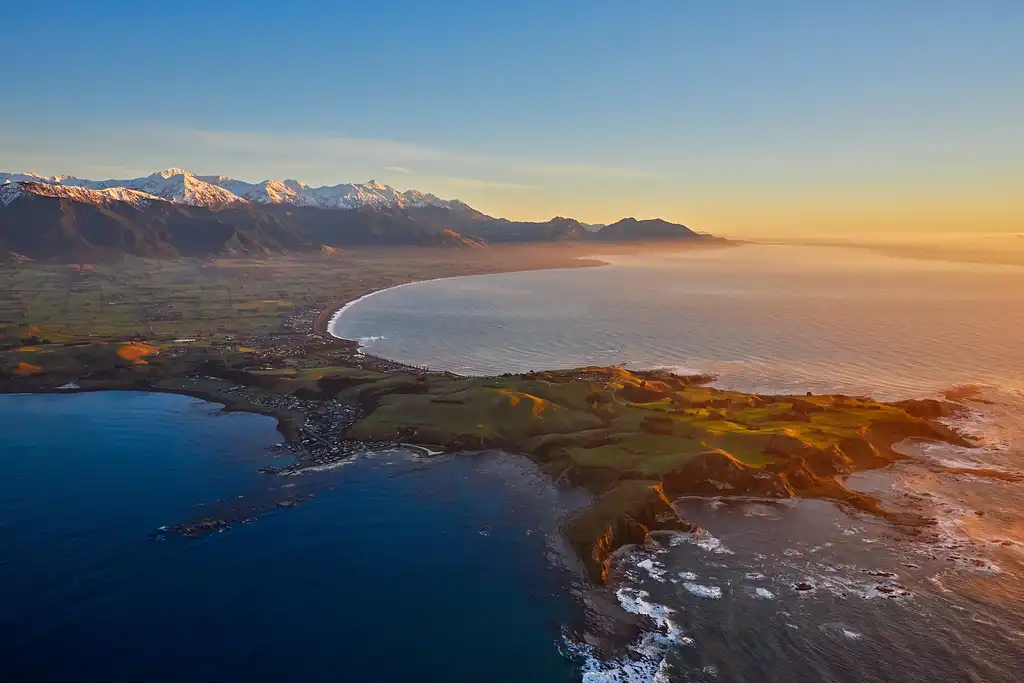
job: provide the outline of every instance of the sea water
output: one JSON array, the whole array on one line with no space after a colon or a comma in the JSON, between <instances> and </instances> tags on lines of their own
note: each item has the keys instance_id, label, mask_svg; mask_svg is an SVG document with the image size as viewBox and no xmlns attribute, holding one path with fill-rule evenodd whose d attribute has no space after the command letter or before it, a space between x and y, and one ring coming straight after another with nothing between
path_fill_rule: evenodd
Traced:
<instances>
[{"instance_id":1,"label":"sea water","mask_svg":"<svg viewBox=\"0 0 1024 683\"><path fill-rule=\"evenodd\" d=\"M317 480L316 496L295 508L276 510L225 531L196 539L151 537L160 527L203 516L204 509L263 494L282 480L257 473L258 467L281 459L267 448L281 440L270 417L218 411L219 406L180 396L129 392L105 392L73 395L0 395L0 680L97 682L180 681L578 681L577 665L560 654L562 630L579 616L566 585L576 575L566 570L554 527L568 508L584 501L556 490L522 459L500 454L482 454L426 463L400 451L370 455Z\"/></svg>"},{"instance_id":2,"label":"sea water","mask_svg":"<svg viewBox=\"0 0 1024 683\"><path fill-rule=\"evenodd\" d=\"M917 396L967 382L1024 389L1024 267L920 260L882 255L861 249L747 245L738 247L597 257L611 263L606 267L509 273L438 280L384 291L350 307L332 324L332 333L340 337L366 340L365 351L391 359L469 375L616 364L719 374L722 385L752 391L841 391L889 398Z\"/></svg>"}]
</instances>

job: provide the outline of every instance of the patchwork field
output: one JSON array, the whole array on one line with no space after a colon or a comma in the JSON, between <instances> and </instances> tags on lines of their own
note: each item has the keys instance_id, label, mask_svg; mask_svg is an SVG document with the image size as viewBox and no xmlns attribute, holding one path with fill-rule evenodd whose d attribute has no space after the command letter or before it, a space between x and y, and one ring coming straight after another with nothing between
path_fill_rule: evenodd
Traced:
<instances>
[{"instance_id":1,"label":"patchwork field","mask_svg":"<svg viewBox=\"0 0 1024 683\"><path fill-rule=\"evenodd\" d=\"M578 247L551 245L543 247L506 247L472 250L432 248L410 248L333 253L315 257L250 260L150 260L126 258L115 263L58 265L28 264L0 266L0 343L10 345L32 336L53 341L72 341L137 337L156 340L192 338L205 342L232 340L254 335L295 332L309 333L317 314L373 291L413 281L439 277L597 264Z\"/></svg>"}]
</instances>

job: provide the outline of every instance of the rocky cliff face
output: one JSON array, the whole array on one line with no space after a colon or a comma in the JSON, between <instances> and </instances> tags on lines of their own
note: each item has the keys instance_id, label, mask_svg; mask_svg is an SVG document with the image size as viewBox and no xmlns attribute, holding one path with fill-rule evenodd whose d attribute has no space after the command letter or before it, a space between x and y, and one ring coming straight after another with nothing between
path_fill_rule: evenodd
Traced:
<instances>
[{"instance_id":1,"label":"rocky cliff face","mask_svg":"<svg viewBox=\"0 0 1024 683\"><path fill-rule=\"evenodd\" d=\"M660 483L640 480L620 482L601 496L590 506L564 524L563 530L574 550L584 563L590 579L599 584L606 581L614 552L625 545L642 543L652 531L690 531L694 527L678 517Z\"/></svg>"},{"instance_id":2,"label":"rocky cliff face","mask_svg":"<svg viewBox=\"0 0 1024 683\"><path fill-rule=\"evenodd\" d=\"M841 445L823 449L782 434L766 447L766 453L780 458L764 467L753 467L720 450L713 450L690 457L681 466L663 474L660 480L608 480L607 471L579 468L566 478L594 489L609 489L594 504L566 523L565 533L583 561L592 580L602 583L607 577L609 563L615 550L624 545L642 543L650 532L661 530L692 531L692 526L678 516L669 501L690 495L778 498L801 496L833 499L888 518L896 523L914 526L927 523L924 519L883 510L875 498L843 487L840 478L859 470L883 467L903 457L893 450L893 445L907 438L922 438L967 445L964 439L942 425L915 419L872 425L862 436L847 438Z\"/></svg>"}]
</instances>

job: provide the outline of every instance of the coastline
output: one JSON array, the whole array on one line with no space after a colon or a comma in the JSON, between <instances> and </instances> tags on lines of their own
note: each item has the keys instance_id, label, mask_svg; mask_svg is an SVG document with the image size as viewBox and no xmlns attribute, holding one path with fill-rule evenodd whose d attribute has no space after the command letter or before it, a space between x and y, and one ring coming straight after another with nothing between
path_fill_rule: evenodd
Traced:
<instances>
[{"instance_id":1,"label":"coastline","mask_svg":"<svg viewBox=\"0 0 1024 683\"><path fill-rule=\"evenodd\" d=\"M921 423L906 433L896 433L877 439L871 439L869 445L876 455L851 465L857 458L844 455L826 465L820 463L799 469L782 475L780 486L769 494L775 496L788 490L784 497L826 500L871 514L913 534L930 524L929 520L914 514L888 509L875 497L846 487L843 482L846 476L854 472L886 467L906 456L897 451L898 445L907 439L932 438L963 446L971 443L962 434L934 421L942 412L960 410L955 404L918 399L895 402ZM677 480L667 487L666 482L651 483L650 491L636 497L640 506L632 509L630 515L640 527L607 528L604 541L594 550L596 563L587 563L589 576L594 584L603 585L612 557L625 546L643 543L650 533L660 530L689 530L689 524L671 514L673 499L687 495L710 496L721 495L721 489L691 491ZM323 316L327 321L321 332L348 343L359 343L334 335L330 330L334 323L355 304L383 292L419 283L469 276L455 276L410 282L372 292L346 303L329 316ZM588 488L588 474L569 468L557 475L557 480ZM544 466L546 458L511 444L494 443L491 447L506 449ZM733 482L728 487L749 488L748 496L761 494L761 484L750 481ZM446 452L458 451L460 444L434 440ZM577 546L578 555L584 558L592 552L588 542L584 547ZM711 465L716 477L723 476L720 465ZM563 534L569 536L569 524L579 521L567 519ZM816 476L819 467L824 467L829 476ZM582 526L594 527L593 520L586 520ZM588 538L593 536L593 528L583 532ZM783 396L765 395L769 399L779 399ZM614 262L604 260L599 265L610 265ZM484 442L478 447L489 447Z\"/></svg>"},{"instance_id":2,"label":"coastline","mask_svg":"<svg viewBox=\"0 0 1024 683\"><path fill-rule=\"evenodd\" d=\"M492 275L510 273L529 272L541 270L554 270L603 267L610 265L610 262L602 260L596 255L583 254L574 256L567 263L532 267L502 269L481 273L464 274L412 280L395 285L374 290L349 300L334 302L320 311L313 322L313 333L343 342L358 343L357 341L335 335L330 331L336 320L354 305L382 293L414 285L484 275Z\"/></svg>"},{"instance_id":3,"label":"coastline","mask_svg":"<svg viewBox=\"0 0 1024 683\"><path fill-rule=\"evenodd\" d=\"M334 334L331 330L337 320L348 310L357 304L363 301L383 293L415 285L474 276L447 276L422 280L416 280L385 288L372 291L357 298L345 303L328 318L326 323L319 332L337 339L347 341L354 341Z\"/></svg>"},{"instance_id":4,"label":"coastline","mask_svg":"<svg viewBox=\"0 0 1024 683\"><path fill-rule=\"evenodd\" d=\"M635 481L627 498L615 498L615 490L602 496L588 473L582 470L576 474L566 471L557 476L547 459L512 447L508 452L513 457L523 457L548 476L554 486L566 486L596 495L596 503L580 511L571 512L560 524L560 536L572 549L584 568L573 590L583 608L585 626L582 632L571 632L568 637L590 644L602 658L613 659L641 635L656 628L643 618L623 610L616 600L618 582L606 574L614 560L626 546L644 544L650 535L661 531L699 533L699 529L676 515L671 501L691 495L706 498L723 496L721 489L694 489L687 483L689 476L677 476L674 481L652 486L653 482ZM246 523L266 512L302 504L315 495L307 488L291 489L282 497L265 501L256 509L248 501L200 518L183 521L155 534L159 539L171 534L187 537L201 536ZM296 426L288 414L255 403L240 396L199 386L153 386L114 387L123 390L181 394L224 406L225 411L253 412L276 417L279 431L289 439L289 425ZM890 514L857 493L844 491L842 485L822 490L761 491L759 486L749 493L767 493L773 498L820 498L862 509L909 531L922 522L904 516ZM327 465L303 462L300 451L293 450L295 469L267 467L259 470L269 475L297 473L306 468L315 472L349 462L361 449L398 447L419 451L426 459L439 454L438 450L419 444L390 439L375 443L344 441L352 450L336 454ZM731 475L711 463L707 463L714 481L727 480ZM93 386L47 393L77 393L105 390L113 387ZM756 483L743 477L730 479L737 486ZM791 473L809 477L805 464ZM876 443L880 446L889 441L887 437ZM886 466L880 462L867 468ZM446 453L459 450L451 447Z\"/></svg>"},{"instance_id":5,"label":"coastline","mask_svg":"<svg viewBox=\"0 0 1024 683\"><path fill-rule=\"evenodd\" d=\"M695 244L684 241L673 241L653 240L648 242L609 242L596 245L559 244L542 247L551 253L555 253L557 258L550 260L519 262L497 261L493 267L486 267L477 271L437 277L413 278L401 283L369 291L350 298L336 298L329 304L321 308L313 321L312 327L315 334L342 342L357 343L357 341L335 336L329 331L335 320L350 307L365 299L390 290L421 283L485 275L585 268L599 268L614 264L606 258L619 254L642 254L665 249L681 252L706 249L718 249L742 246L748 242L730 240L712 244ZM498 254L514 253L531 247L503 245L491 247Z\"/></svg>"},{"instance_id":6,"label":"coastline","mask_svg":"<svg viewBox=\"0 0 1024 683\"><path fill-rule=\"evenodd\" d=\"M568 263L412 280L332 301L306 320L302 341L289 354L258 351L245 361L232 361L224 348L211 349L208 360L190 365L163 365L156 355L149 366L122 368L120 375L82 380L76 388L42 387L30 393L79 393L91 391L122 390L181 394L223 406L224 412L250 412L274 417L295 462L283 468L263 468L267 474L291 474L308 467L312 471L341 464L363 448L399 446L419 450L428 457L438 454L430 444L437 444L450 452L473 450L456 441L449 443L425 439L420 444L397 435L374 441L349 440L347 432L379 400L393 395L385 392L366 398L358 392L346 394L339 390L357 389L361 380L346 371L372 369L394 378L423 376L443 378L451 373L435 373L363 353L358 342L333 335L331 329L340 316L358 302L384 292L414 284L471 275L604 266L609 264L591 254L574 256ZM576 521L577 539L574 550L589 567L587 589L609 601L597 613L605 621L616 625L606 629L610 636L600 640L610 653L618 649L620 639L630 642L639 630L650 630L651 624L625 616L603 585L612 556L627 544L643 544L653 530L692 530L673 512L672 501L681 495L722 496L721 488L691 491L690 474L740 487L756 485L743 474L730 481L733 473L714 460L707 460L702 471L677 477L668 487L637 478L627 497L607 501L608 507ZM788 493L793 497L826 499L834 503L852 505L908 527L920 523L908 517L900 520L859 494L841 492L841 485L814 489L790 487ZM566 485L595 492L593 471L546 469L555 485ZM221 530L239 520L211 518L183 522L172 530L188 537ZM331 376L307 378L303 373L312 348L327 350L316 360L347 379L335 381ZM341 419L330 417L321 421L322 429L308 429L309 418L331 403L353 409ZM543 466L545 457L508 443L510 452ZM811 469L840 469L844 463L832 459L813 463ZM261 374L253 369L261 366L293 374ZM778 474L807 476L804 465ZM275 507L289 507L302 502L301 498L288 498ZM408 384L391 390L396 396L410 391ZM480 443L482 448L503 448L501 443ZM890 450L894 443L879 444ZM601 602L590 594L587 600ZM330 451L331 443L341 447Z\"/></svg>"},{"instance_id":7,"label":"coastline","mask_svg":"<svg viewBox=\"0 0 1024 683\"><path fill-rule=\"evenodd\" d=\"M367 403L358 393L337 403L353 409L340 420L320 420L321 430L310 429L307 423L321 404L331 403L339 387L352 385L345 382L330 389L324 385L326 378L314 382L292 380L289 375L260 375L220 360L222 352L214 351L213 358L188 368L154 369L146 379L134 372L107 378L73 379L77 387L64 389L56 386L23 386L33 377L25 377L14 391L69 393L108 390L132 390L182 394L222 405L224 411L244 411L275 417L279 431L296 454L296 469L304 465L321 465L344 456L348 449L331 448L333 440L349 446L348 431L369 408L374 410L376 397ZM600 255L591 248L584 254L559 249L557 259L534 265L515 263L509 268L485 268L484 272L429 278L418 278L332 301L311 316L312 336L340 351L342 367L402 375L458 377L452 373L434 372L361 352L360 342L334 335L331 329L337 320L357 303L387 291L421 283L487 274L598 267L610 264L601 255L613 255L619 245L603 245ZM410 439L388 438L377 441L416 447L421 447ZM657 245L629 245L625 251L635 253L648 251ZM461 443L423 442L456 451ZM515 450L515 444L479 443L483 447L510 447ZM681 251L695 249L693 245L678 245ZM0 389L10 394L9 384L2 383ZM330 350L326 355L334 358L338 355ZM878 506L864 506L876 512ZM660 492L655 498L665 498Z\"/></svg>"},{"instance_id":8,"label":"coastline","mask_svg":"<svg viewBox=\"0 0 1024 683\"><path fill-rule=\"evenodd\" d=\"M431 462L397 452L356 458L342 469L282 479L257 473L258 466L285 459L271 421L219 414L219 406L182 397L120 392L77 396L6 396L5 468L13 485L6 488L4 501L27 501L7 508L11 561L4 567L8 585L24 587L5 613L7 626L24 627L4 669L50 680L80 679L81 671L110 672L102 644L109 628L138 643L139 658L153 675L138 668L113 680L164 680L168 658L145 649L146 634L185 622L183 628L169 628L175 671L165 676L181 680L215 660L215 677L231 679L256 645L284 628L295 636L271 658L280 665L273 678L289 680L296 670L295 653L313 647L301 670L331 671L342 655L345 670L368 680L381 677L379 659L395 649L418 649L419 662L404 669L413 677L440 661L431 655L456 638L487 650L486 665L493 665L493 655L514 646L515 657L529 658L533 680L548 680L551 670L568 672L560 681L578 680L572 661L563 660L556 646L563 624L576 627L583 615L571 592L575 574L548 550L548 533L570 492L553 489L528 461L504 453ZM406 614L409 604L445 614L458 609L458 624L423 638L418 627L388 635L396 615ZM196 515L235 512L230 529L198 539L168 533L163 541L149 534ZM479 628L481 605L513 630L531 634L511 645L503 632ZM102 606L66 620L54 617L47 605L69 603ZM474 664L446 657L445 670L459 680L473 680ZM75 669L66 661L77 653L90 658L85 669ZM200 612L181 603L185 594L203 597ZM50 662L49 651L74 642L66 657ZM428 596L411 576L434 577ZM262 679L264 669L243 663L249 679ZM339 610L361 616L334 627ZM358 645L368 640L381 643L368 651ZM53 429L58 414L64 429Z\"/></svg>"},{"instance_id":9,"label":"coastline","mask_svg":"<svg viewBox=\"0 0 1024 683\"><path fill-rule=\"evenodd\" d=\"M190 397L208 403L221 406L219 412L227 413L240 412L260 415L275 419L277 432L288 441L294 441L301 437L301 427L295 421L293 417L271 407L263 407L239 397L234 397L225 393L195 388L175 388L148 383L144 385L126 386L122 384L114 384L62 389L42 389L34 391L13 392L7 395L33 395L37 394L60 395L71 395L102 392L129 392L170 394Z\"/></svg>"}]
</instances>

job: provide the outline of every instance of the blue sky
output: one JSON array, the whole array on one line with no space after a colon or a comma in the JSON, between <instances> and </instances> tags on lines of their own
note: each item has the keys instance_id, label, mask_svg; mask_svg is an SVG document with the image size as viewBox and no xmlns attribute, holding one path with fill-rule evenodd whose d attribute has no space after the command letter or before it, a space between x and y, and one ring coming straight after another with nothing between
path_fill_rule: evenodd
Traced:
<instances>
[{"instance_id":1,"label":"blue sky","mask_svg":"<svg viewBox=\"0 0 1024 683\"><path fill-rule=\"evenodd\" d=\"M0 33L7 69L0 85L0 169L112 177L138 175L171 165L254 180L290 176L316 185L374 179L462 198L490 213L539 220L561 213L594 222L659 215L713 231L737 235L850 230L1024 230L1024 3L1018 1L704 2L650 0L489 3L454 0L339 3L203 2L179 0L168 3L79 2L15 3L5 8Z\"/></svg>"}]
</instances>

